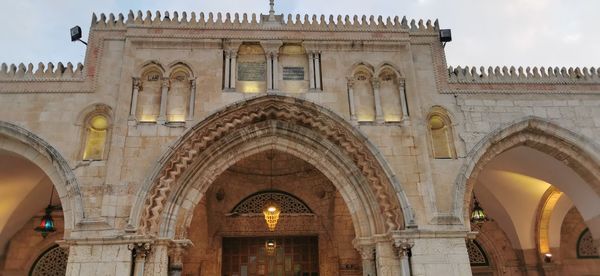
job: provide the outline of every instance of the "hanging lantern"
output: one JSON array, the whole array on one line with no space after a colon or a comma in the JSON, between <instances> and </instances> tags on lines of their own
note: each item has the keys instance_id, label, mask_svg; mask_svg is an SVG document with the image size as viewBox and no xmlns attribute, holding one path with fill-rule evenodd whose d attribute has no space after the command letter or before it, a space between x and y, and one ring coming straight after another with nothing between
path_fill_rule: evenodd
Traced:
<instances>
[{"instance_id":1,"label":"hanging lantern","mask_svg":"<svg viewBox=\"0 0 600 276\"><path fill-rule=\"evenodd\" d=\"M489 220L483 209L479 204L479 203L475 197L474 198L474 202L473 209L471 215L471 222L477 225L480 225L485 222Z\"/></svg>"},{"instance_id":2,"label":"hanging lantern","mask_svg":"<svg viewBox=\"0 0 600 276\"><path fill-rule=\"evenodd\" d=\"M273 256L275 252L276 248L276 241L273 239L268 239L265 243L265 250L267 255L269 256Z\"/></svg>"},{"instance_id":3,"label":"hanging lantern","mask_svg":"<svg viewBox=\"0 0 600 276\"><path fill-rule=\"evenodd\" d=\"M45 238L49 233L54 232L56 231L53 219L52 220L51 214L53 207L54 206L49 205L48 206L45 210L45 214L42 218L40 223L39 226L34 229L37 232L41 233L42 237Z\"/></svg>"},{"instance_id":4,"label":"hanging lantern","mask_svg":"<svg viewBox=\"0 0 600 276\"><path fill-rule=\"evenodd\" d=\"M263 210L263 212L269 231L274 231L276 227L281 211L278 205L275 201L271 200L270 200L268 201L267 201Z\"/></svg>"}]
</instances>

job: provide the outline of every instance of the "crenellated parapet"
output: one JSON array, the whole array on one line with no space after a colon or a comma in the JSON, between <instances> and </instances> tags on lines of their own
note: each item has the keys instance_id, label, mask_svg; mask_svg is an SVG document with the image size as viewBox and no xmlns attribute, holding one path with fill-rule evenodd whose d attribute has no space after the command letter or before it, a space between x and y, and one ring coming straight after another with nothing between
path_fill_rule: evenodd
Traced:
<instances>
[{"instance_id":1,"label":"crenellated parapet","mask_svg":"<svg viewBox=\"0 0 600 276\"><path fill-rule=\"evenodd\" d=\"M535 67L504 67L488 67L487 69L483 67L457 67L448 67L448 78L450 83L497 83L501 84L522 83L561 84L577 84L592 83L596 84L600 83L600 68L583 68Z\"/></svg>"},{"instance_id":2,"label":"crenellated parapet","mask_svg":"<svg viewBox=\"0 0 600 276\"><path fill-rule=\"evenodd\" d=\"M253 14L221 13L214 14L210 12L206 14L201 11L198 15L194 12L189 13L167 12L162 13L157 10L154 14L148 10L145 14L141 10L136 13L130 11L125 17L123 14L93 15L91 27L96 29L111 28L125 28L129 25L155 27L195 28L206 29L271 29L294 30L337 31L379 31L383 30L391 32L437 33L439 29L438 21L409 20L405 17L388 17L384 19L382 16L360 16L308 15L276 15L277 20L273 21L264 20L269 16Z\"/></svg>"},{"instance_id":3,"label":"crenellated parapet","mask_svg":"<svg viewBox=\"0 0 600 276\"><path fill-rule=\"evenodd\" d=\"M30 63L26 66L25 64L21 63L17 65L13 64L8 65L4 62L0 67L0 81L33 81L37 80L41 81L62 80L82 80L84 77L83 68L83 64L79 63L75 66L70 62L65 65L63 63L59 62L56 66L52 63L45 64L40 62L36 69L33 64Z\"/></svg>"}]
</instances>

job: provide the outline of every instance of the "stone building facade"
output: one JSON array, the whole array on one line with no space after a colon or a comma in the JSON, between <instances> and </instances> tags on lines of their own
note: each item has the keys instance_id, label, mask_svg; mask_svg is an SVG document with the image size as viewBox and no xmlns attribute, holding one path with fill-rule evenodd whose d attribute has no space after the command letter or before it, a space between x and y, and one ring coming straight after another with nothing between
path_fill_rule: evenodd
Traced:
<instances>
[{"instance_id":1,"label":"stone building facade","mask_svg":"<svg viewBox=\"0 0 600 276\"><path fill-rule=\"evenodd\" d=\"M600 68L448 68L437 22L401 18L280 15L271 12L265 15L194 13L136 13L93 16L84 64L1 65L0 79L0 191L8 197L0 221L0 275L20 275L62 271L68 275L471 275L599 275L600 267L597 251L600 239ZM57 230L43 238L34 230L50 197ZM267 200L276 201L282 211L274 232L267 229L261 209ZM469 222L475 195L492 220L477 225ZM270 252L268 240L277 244Z\"/></svg>"}]
</instances>

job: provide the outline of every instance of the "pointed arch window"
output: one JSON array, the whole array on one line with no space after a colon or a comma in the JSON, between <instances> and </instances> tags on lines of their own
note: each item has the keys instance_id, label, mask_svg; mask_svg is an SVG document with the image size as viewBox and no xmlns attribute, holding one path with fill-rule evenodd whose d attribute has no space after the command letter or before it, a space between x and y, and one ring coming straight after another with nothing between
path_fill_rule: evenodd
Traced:
<instances>
[{"instance_id":1,"label":"pointed arch window","mask_svg":"<svg viewBox=\"0 0 600 276\"><path fill-rule=\"evenodd\" d=\"M85 142L82 159L85 160L100 160L104 159L105 154L105 150L109 129L109 120L107 116L103 114L93 114L88 117L85 123Z\"/></svg>"},{"instance_id":2,"label":"pointed arch window","mask_svg":"<svg viewBox=\"0 0 600 276\"><path fill-rule=\"evenodd\" d=\"M584 258L582 259L589 258L600 258L600 257L596 248L594 244L592 235L588 228L586 228L580 235L577 242L577 258Z\"/></svg>"},{"instance_id":3,"label":"pointed arch window","mask_svg":"<svg viewBox=\"0 0 600 276\"><path fill-rule=\"evenodd\" d=\"M30 271L28 275L65 275L67 266L68 254L67 250L56 245L47 250L41 254L35 262Z\"/></svg>"},{"instance_id":4,"label":"pointed arch window","mask_svg":"<svg viewBox=\"0 0 600 276\"><path fill-rule=\"evenodd\" d=\"M433 157L437 159L452 159L456 157L455 146L454 148L452 125L450 119L446 114L443 109L437 107L428 115L428 130L430 143Z\"/></svg>"},{"instance_id":5,"label":"pointed arch window","mask_svg":"<svg viewBox=\"0 0 600 276\"><path fill-rule=\"evenodd\" d=\"M470 264L472 266L488 266L490 265L489 260L486 253L483 248L477 241L473 240L468 240L466 243L467 250L469 258Z\"/></svg>"}]
</instances>

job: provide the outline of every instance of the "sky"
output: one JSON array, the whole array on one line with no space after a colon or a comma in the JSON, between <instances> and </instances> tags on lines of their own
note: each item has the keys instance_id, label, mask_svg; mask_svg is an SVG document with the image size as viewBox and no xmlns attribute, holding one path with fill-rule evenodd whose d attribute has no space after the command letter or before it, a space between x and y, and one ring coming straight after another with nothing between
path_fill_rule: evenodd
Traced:
<instances>
[{"instance_id":1,"label":"sky","mask_svg":"<svg viewBox=\"0 0 600 276\"><path fill-rule=\"evenodd\" d=\"M275 13L343 15L405 16L409 19L439 19L441 27L452 29L453 41L446 45L447 64L454 66L556 66L565 67L600 66L600 32L597 18L600 10L600 0L372 0L368 1L344 0L275 0ZM12 63L83 62L85 51L85 44L70 42L69 28L80 24L86 38L93 13L126 13L130 10L175 11L199 12L268 13L268 0L166 0L100 0L0 0L0 62Z\"/></svg>"}]
</instances>

